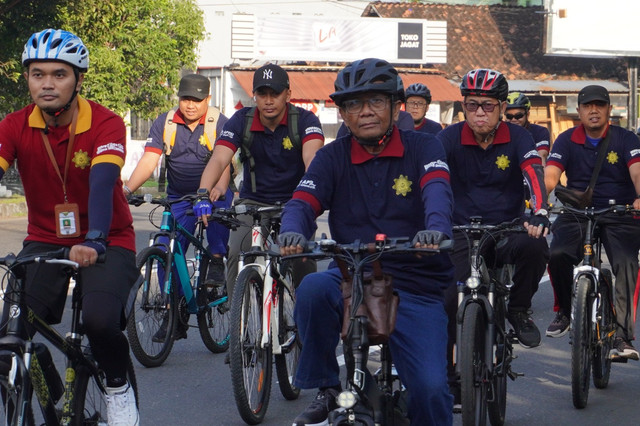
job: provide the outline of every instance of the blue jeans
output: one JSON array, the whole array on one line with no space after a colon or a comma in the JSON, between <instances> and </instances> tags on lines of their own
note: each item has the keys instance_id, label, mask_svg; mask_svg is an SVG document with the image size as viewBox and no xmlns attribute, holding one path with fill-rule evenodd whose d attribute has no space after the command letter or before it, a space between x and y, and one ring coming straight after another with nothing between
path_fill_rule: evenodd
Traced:
<instances>
[{"instance_id":1,"label":"blue jeans","mask_svg":"<svg viewBox=\"0 0 640 426\"><path fill-rule=\"evenodd\" d=\"M428 296L399 291L400 301L395 330L391 336L390 347L394 364L404 384L410 392L409 415L412 425L452 425L453 399L449 392L446 369L447 319L443 303ZM294 382L295 386L305 389L334 386L340 383L340 371L336 356L336 348L340 338L343 314L343 301L340 287L341 277L340 271L336 268L308 275L302 281L296 292L296 304L294 314L302 344L298 368Z\"/></svg>"}]
</instances>

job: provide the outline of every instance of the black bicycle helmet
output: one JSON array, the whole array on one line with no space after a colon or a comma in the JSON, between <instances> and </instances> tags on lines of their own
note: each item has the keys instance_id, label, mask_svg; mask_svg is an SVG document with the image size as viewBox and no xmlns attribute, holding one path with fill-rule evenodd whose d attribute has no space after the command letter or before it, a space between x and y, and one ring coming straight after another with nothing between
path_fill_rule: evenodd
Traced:
<instances>
[{"instance_id":1,"label":"black bicycle helmet","mask_svg":"<svg viewBox=\"0 0 640 426\"><path fill-rule=\"evenodd\" d=\"M431 103L432 97L430 91L427 86L421 83L414 83L407 88L405 92L406 99L413 96L423 98L428 102L426 103Z\"/></svg>"},{"instance_id":2,"label":"black bicycle helmet","mask_svg":"<svg viewBox=\"0 0 640 426\"><path fill-rule=\"evenodd\" d=\"M396 69L385 60L373 58L368 58L352 62L339 72L334 84L335 92L329 96L339 107L344 100L351 98L355 95L371 91L387 94L391 96L394 100L404 100L404 89L402 81Z\"/></svg>"},{"instance_id":3,"label":"black bicycle helmet","mask_svg":"<svg viewBox=\"0 0 640 426\"><path fill-rule=\"evenodd\" d=\"M495 98L501 101L506 101L508 93L508 84L506 79L500 72L489 69L477 69L469 71L463 78L460 86L461 96L486 96Z\"/></svg>"},{"instance_id":4,"label":"black bicycle helmet","mask_svg":"<svg viewBox=\"0 0 640 426\"><path fill-rule=\"evenodd\" d=\"M519 92L511 92L507 97L507 109L511 109L520 108L525 109L525 111L529 111L531 104L529 98L525 95Z\"/></svg>"}]
</instances>

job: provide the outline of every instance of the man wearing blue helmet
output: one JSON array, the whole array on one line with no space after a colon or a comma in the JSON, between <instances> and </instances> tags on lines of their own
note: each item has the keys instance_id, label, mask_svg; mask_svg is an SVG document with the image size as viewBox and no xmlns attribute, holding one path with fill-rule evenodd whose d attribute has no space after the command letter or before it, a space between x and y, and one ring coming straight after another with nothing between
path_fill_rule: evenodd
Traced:
<instances>
[{"instance_id":1,"label":"man wearing blue helmet","mask_svg":"<svg viewBox=\"0 0 640 426\"><path fill-rule=\"evenodd\" d=\"M430 91L427 86L421 83L416 83L411 85L406 89L405 94L406 98L405 107L407 111L412 117L414 124L414 130L422 132L436 134L443 128L438 122L426 118L426 114L429 108L432 98Z\"/></svg>"},{"instance_id":2,"label":"man wearing blue helmet","mask_svg":"<svg viewBox=\"0 0 640 426\"><path fill-rule=\"evenodd\" d=\"M78 263L83 283L83 299L82 322L94 356L106 376L107 417L110 425L139 425L139 416L134 392L127 380L126 367L130 361L128 341L122 331L126 324L124 312L129 292L139 275L135 263L135 236L128 204L121 188L120 172L125 160L126 134L123 119L101 105L78 96L89 64L89 52L79 37L67 31L48 29L32 35L25 45L22 58L29 90L34 103L7 116L0 124L0 180L9 166L16 160L23 184L28 208L28 229L21 255L52 251L61 247L70 248L69 259ZM27 303L41 317L53 324L60 322L68 289L68 276L56 265L35 264L27 269ZM6 306L3 312L3 324L9 312ZM104 262L96 263L100 254L105 256Z\"/></svg>"},{"instance_id":3,"label":"man wearing blue helmet","mask_svg":"<svg viewBox=\"0 0 640 426\"><path fill-rule=\"evenodd\" d=\"M351 132L319 150L283 212L280 240L282 255L301 253L315 228L315 219L328 209L331 236L339 243L373 242L378 232L393 236L414 236L413 243L418 247L437 248L444 238L451 238L452 196L444 150L434 135L400 130L394 123L400 110L402 86L395 68L384 60L370 58L352 62L340 72L335 82L335 92L330 96L340 108L340 113ZM382 270L393 277L393 286L400 296L395 331L391 334L389 344L395 366L410 395L408 414L412 425L450 425L452 421L452 401L447 384L446 365L447 318L444 308L444 289L453 281L453 266L447 253L419 257L382 258ZM326 271L307 275L297 289L294 315L301 339L302 347L294 383L299 389L319 388L316 400L292 422L295 426L327 425L328 413L337 407L336 398L341 389L338 364L335 354L342 326L344 304L340 287L341 275L339 268L331 268ZM415 324L429 324L429 327L416 327Z\"/></svg>"}]
</instances>

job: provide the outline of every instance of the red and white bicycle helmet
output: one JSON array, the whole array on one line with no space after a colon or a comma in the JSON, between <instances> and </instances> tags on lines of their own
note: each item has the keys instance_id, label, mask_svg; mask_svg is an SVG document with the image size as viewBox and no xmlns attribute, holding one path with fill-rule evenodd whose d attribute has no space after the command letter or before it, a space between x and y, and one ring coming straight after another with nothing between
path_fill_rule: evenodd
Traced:
<instances>
[{"instance_id":1,"label":"red and white bicycle helmet","mask_svg":"<svg viewBox=\"0 0 640 426\"><path fill-rule=\"evenodd\" d=\"M484 96L496 98L500 101L505 101L509 92L507 80L500 72L489 69L477 69L469 71L463 78L460 86L461 96Z\"/></svg>"}]
</instances>

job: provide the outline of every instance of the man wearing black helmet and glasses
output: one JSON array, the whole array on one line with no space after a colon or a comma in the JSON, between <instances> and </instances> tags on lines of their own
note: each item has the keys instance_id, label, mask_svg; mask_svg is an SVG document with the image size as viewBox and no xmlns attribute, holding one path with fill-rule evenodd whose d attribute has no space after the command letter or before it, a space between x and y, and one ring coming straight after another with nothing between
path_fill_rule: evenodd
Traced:
<instances>
[{"instance_id":1,"label":"man wearing black helmet and glasses","mask_svg":"<svg viewBox=\"0 0 640 426\"><path fill-rule=\"evenodd\" d=\"M483 223L495 225L520 218L528 234L512 234L505 244L495 248L487 248L487 255L496 260L498 266L503 263L515 264L515 267L507 317L514 329L519 342L523 347L530 348L540 345L540 332L528 314L533 296L544 273L549 254L548 246L545 237L548 233L549 223L547 216L547 195L544 185L542 162L536 150L532 136L524 128L500 120L507 106L508 83L502 73L487 69L477 69L468 72L462 79L461 88L465 121L447 127L436 136L442 141L449 163L454 201L453 224L458 225L469 225L471 216L481 216ZM470 274L468 246L463 235L455 235L457 240L452 258L456 268L455 281L464 281ZM456 286L451 286L447 293L447 309L449 317L449 332L450 346L455 342ZM533 215L525 215L525 202L523 176L531 193ZM454 379L450 363L450 380Z\"/></svg>"},{"instance_id":2,"label":"man wearing black helmet and glasses","mask_svg":"<svg viewBox=\"0 0 640 426\"><path fill-rule=\"evenodd\" d=\"M451 237L451 189L442 146L433 135L398 129L394 122L400 109L399 93L404 89L396 70L384 60L369 58L349 63L338 75L332 97L351 132L319 150L284 210L280 238L282 255L300 253L315 229L315 219L328 209L331 236L339 243L373 242L378 232L393 236L411 236L415 245L427 248L437 248L442 240ZM393 277L393 286L400 296L396 326L390 338L392 357L402 381L410 392L409 415L412 425L450 425L452 421L452 401L447 384L445 351L447 318L444 308L444 290L453 280L453 267L447 253L419 257L408 256L381 263L383 270ZM339 367L335 354L342 326L344 300L340 288L341 274L338 268L332 267L325 272L306 275L296 292L297 299L294 315L300 333L302 348L294 384L301 388L320 388L316 398L309 407L294 420L294 426L326 425L328 413L337 407L335 399L340 391ZM428 328L415 326L429 323Z\"/></svg>"},{"instance_id":3,"label":"man wearing black helmet and glasses","mask_svg":"<svg viewBox=\"0 0 640 426\"><path fill-rule=\"evenodd\" d=\"M542 159L544 166L550 150L550 133L547 128L530 122L529 119L531 111L531 101L527 96L520 92L511 92L507 97L507 105L505 115L505 121L521 126L528 130L533 136L537 151Z\"/></svg>"}]
</instances>

